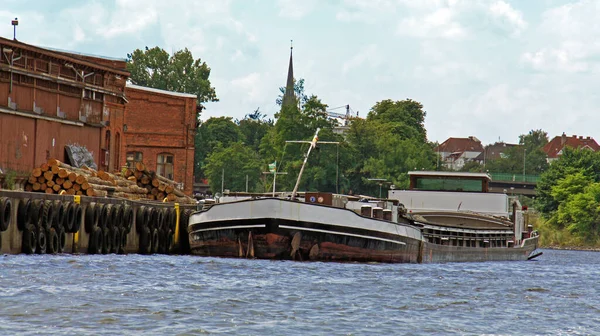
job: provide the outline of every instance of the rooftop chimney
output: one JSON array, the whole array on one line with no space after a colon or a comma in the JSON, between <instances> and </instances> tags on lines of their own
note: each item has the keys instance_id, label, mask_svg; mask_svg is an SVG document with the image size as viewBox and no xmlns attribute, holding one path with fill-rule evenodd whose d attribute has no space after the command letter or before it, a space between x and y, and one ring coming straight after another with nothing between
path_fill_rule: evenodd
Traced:
<instances>
[{"instance_id":1,"label":"rooftop chimney","mask_svg":"<svg viewBox=\"0 0 600 336\"><path fill-rule=\"evenodd\" d=\"M567 140L567 136L566 136L565 132L563 132L561 138L561 145L564 145L565 144Z\"/></svg>"}]
</instances>

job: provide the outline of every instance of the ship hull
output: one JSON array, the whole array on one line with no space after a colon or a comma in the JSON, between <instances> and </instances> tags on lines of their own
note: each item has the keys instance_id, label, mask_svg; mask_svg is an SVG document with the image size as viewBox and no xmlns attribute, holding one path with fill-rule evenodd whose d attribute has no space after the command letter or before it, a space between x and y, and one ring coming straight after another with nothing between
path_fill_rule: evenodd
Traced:
<instances>
[{"instance_id":1,"label":"ship hull","mask_svg":"<svg viewBox=\"0 0 600 336\"><path fill-rule=\"evenodd\" d=\"M361 216L350 210L325 206L272 198L217 204L206 210L194 213L190 218L188 230L189 234L191 253L198 256L215 257L250 258L280 260L403 263L504 260L526 260L533 249L509 248L477 248L446 246L429 243L425 240L419 227L405 223L396 223Z\"/></svg>"}]
</instances>

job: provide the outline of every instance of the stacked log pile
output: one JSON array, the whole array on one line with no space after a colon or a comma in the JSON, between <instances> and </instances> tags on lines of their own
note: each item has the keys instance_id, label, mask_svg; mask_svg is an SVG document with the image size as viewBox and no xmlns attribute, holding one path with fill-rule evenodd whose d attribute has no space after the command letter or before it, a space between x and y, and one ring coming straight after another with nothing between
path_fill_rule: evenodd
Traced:
<instances>
[{"instance_id":1,"label":"stacked log pile","mask_svg":"<svg viewBox=\"0 0 600 336\"><path fill-rule=\"evenodd\" d=\"M174 181L157 174L153 171L148 170L144 164L140 162L136 162L134 169L127 169L124 173L124 177L129 181L133 182L139 187L148 190L147 198L151 200L185 203L195 203L195 200L187 196L181 190L177 188L178 183Z\"/></svg>"},{"instance_id":2,"label":"stacked log pile","mask_svg":"<svg viewBox=\"0 0 600 336\"><path fill-rule=\"evenodd\" d=\"M54 159L49 159L47 163L44 163L38 167L33 169L25 187L25 191L44 192L48 194L60 194L94 196L108 196L121 197L136 200L147 198L148 190L140 187L134 182L103 171L97 171L87 167L79 168L74 167Z\"/></svg>"}]
</instances>

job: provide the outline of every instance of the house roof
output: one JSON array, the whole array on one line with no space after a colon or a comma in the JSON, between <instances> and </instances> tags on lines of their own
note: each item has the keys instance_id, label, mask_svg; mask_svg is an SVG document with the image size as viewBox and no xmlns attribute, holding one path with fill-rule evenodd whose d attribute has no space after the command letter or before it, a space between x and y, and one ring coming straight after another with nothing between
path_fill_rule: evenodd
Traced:
<instances>
[{"instance_id":1,"label":"house roof","mask_svg":"<svg viewBox=\"0 0 600 336\"><path fill-rule=\"evenodd\" d=\"M600 150L600 146L594 139L589 136L586 137L574 135L570 136L566 136L563 132L563 136L555 136L550 142L545 145L542 149L547 155L551 159L556 158L562 153L562 149L566 146L574 148L588 148L594 151Z\"/></svg>"},{"instance_id":2,"label":"house roof","mask_svg":"<svg viewBox=\"0 0 600 336\"><path fill-rule=\"evenodd\" d=\"M446 140L441 144L435 148L435 151L440 152L447 152L451 153L460 152L464 152L468 151L473 152L483 152L483 147L480 141L475 137L471 136L467 138L455 138L451 137Z\"/></svg>"},{"instance_id":3,"label":"house roof","mask_svg":"<svg viewBox=\"0 0 600 336\"><path fill-rule=\"evenodd\" d=\"M517 147L522 145L515 144L511 144L502 142L496 142L496 143L486 146L483 152L474 159L481 161L486 160L493 160L501 158L501 154L504 153L507 149Z\"/></svg>"}]
</instances>

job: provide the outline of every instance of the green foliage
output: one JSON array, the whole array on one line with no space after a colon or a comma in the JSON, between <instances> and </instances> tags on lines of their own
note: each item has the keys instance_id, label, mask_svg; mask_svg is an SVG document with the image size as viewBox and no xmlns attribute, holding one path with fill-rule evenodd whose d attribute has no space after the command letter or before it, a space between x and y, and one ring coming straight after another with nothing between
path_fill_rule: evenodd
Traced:
<instances>
[{"instance_id":1,"label":"green foliage","mask_svg":"<svg viewBox=\"0 0 600 336\"><path fill-rule=\"evenodd\" d=\"M252 148L255 152L259 152L259 147L263 137L265 136L269 129L273 127L274 123L271 119L266 119L266 116L264 115L258 109L251 113L246 115L244 119L236 122L243 137L244 143Z\"/></svg>"},{"instance_id":2,"label":"green foliage","mask_svg":"<svg viewBox=\"0 0 600 336\"><path fill-rule=\"evenodd\" d=\"M127 69L131 74L130 78L135 84L144 86L172 91L194 94L197 95L197 100L198 106L202 108L204 102L214 102L218 101L214 87L212 87L209 78L211 69L207 64L199 59L194 59L191 52L187 48L177 51L173 55L169 55L165 50L158 47L150 48L146 47L144 50L138 49L134 50L131 54L127 54Z\"/></svg>"},{"instance_id":3,"label":"green foliage","mask_svg":"<svg viewBox=\"0 0 600 336\"><path fill-rule=\"evenodd\" d=\"M548 143L547 133L542 130L532 130L527 134L519 135L519 146L508 147L503 153L503 158L494 159L486 161L484 169L492 173L529 174L538 175L545 171L548 167L546 155L542 150L543 146Z\"/></svg>"},{"instance_id":4,"label":"green foliage","mask_svg":"<svg viewBox=\"0 0 600 336\"><path fill-rule=\"evenodd\" d=\"M243 135L237 124L233 122L231 117L212 117L201 124L195 136L195 166L194 173L197 180L206 176L205 172L204 172L207 156L214 151L217 146L227 147L243 139Z\"/></svg>"},{"instance_id":5,"label":"green foliage","mask_svg":"<svg viewBox=\"0 0 600 336\"><path fill-rule=\"evenodd\" d=\"M215 193L221 191L221 186L222 180L224 188L233 191L246 191L246 175L249 181L248 192L256 192L260 184L261 168L261 163L257 154L249 147L240 142L235 142L225 147L219 142L206 158L206 163L205 172L208 179L211 190ZM224 174L224 180L221 179Z\"/></svg>"},{"instance_id":6,"label":"green foliage","mask_svg":"<svg viewBox=\"0 0 600 336\"><path fill-rule=\"evenodd\" d=\"M305 80L301 78L301 79L298 80L294 79L294 93L297 100L298 98L300 109L305 104L309 97L305 94L304 84ZM280 93L276 100L276 104L280 106L281 106L283 101L283 97L285 93L286 88L285 86L279 88Z\"/></svg>"}]
</instances>

